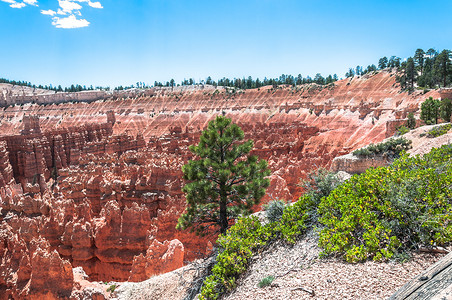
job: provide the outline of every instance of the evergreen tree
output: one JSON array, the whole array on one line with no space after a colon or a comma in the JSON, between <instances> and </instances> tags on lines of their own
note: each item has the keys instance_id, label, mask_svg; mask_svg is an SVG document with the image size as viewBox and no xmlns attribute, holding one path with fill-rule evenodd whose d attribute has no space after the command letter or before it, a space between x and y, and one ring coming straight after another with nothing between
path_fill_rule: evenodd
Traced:
<instances>
[{"instance_id":1,"label":"evergreen tree","mask_svg":"<svg viewBox=\"0 0 452 300\"><path fill-rule=\"evenodd\" d=\"M388 62L388 58L386 56L382 58L381 57L378 63L378 67L381 71L381 69L385 69L387 66Z\"/></svg>"},{"instance_id":2,"label":"evergreen tree","mask_svg":"<svg viewBox=\"0 0 452 300\"><path fill-rule=\"evenodd\" d=\"M435 65L437 65L438 78L442 81L444 87L447 86L447 77L449 72L450 66L450 51L448 50L443 50L437 57L435 63Z\"/></svg>"},{"instance_id":3,"label":"evergreen tree","mask_svg":"<svg viewBox=\"0 0 452 300\"><path fill-rule=\"evenodd\" d=\"M450 122L451 121L452 109L452 102L450 99L446 98L441 100L440 111L440 115L442 120L446 122Z\"/></svg>"},{"instance_id":4,"label":"evergreen tree","mask_svg":"<svg viewBox=\"0 0 452 300\"><path fill-rule=\"evenodd\" d=\"M420 49L415 50L414 61L415 62L418 69L419 69L421 73L422 75L424 64L424 58L425 54L424 50Z\"/></svg>"},{"instance_id":5,"label":"evergreen tree","mask_svg":"<svg viewBox=\"0 0 452 300\"><path fill-rule=\"evenodd\" d=\"M411 129L414 129L416 126L416 121L413 113L411 111L408 115L408 119L406 123L406 126Z\"/></svg>"},{"instance_id":6,"label":"evergreen tree","mask_svg":"<svg viewBox=\"0 0 452 300\"><path fill-rule=\"evenodd\" d=\"M414 87L415 75L416 75L414 61L411 57L407 59L406 68L406 74L407 86L410 92L411 91L412 91Z\"/></svg>"},{"instance_id":7,"label":"evergreen tree","mask_svg":"<svg viewBox=\"0 0 452 300\"><path fill-rule=\"evenodd\" d=\"M182 167L184 179L188 181L182 189L186 195L187 207L186 212L180 216L177 227L184 229L189 227L198 234L203 234L210 226L219 227L220 233L225 233L231 221L244 214L249 214L253 205L258 204L270 182L267 177L270 173L265 160L259 160L257 156L248 155L253 147L253 141L249 140L243 143L244 134L238 125L231 123L231 119L219 115L214 121L210 121L207 129L202 132L199 144L190 146L190 151L199 158L195 160L191 160Z\"/></svg>"},{"instance_id":8,"label":"evergreen tree","mask_svg":"<svg viewBox=\"0 0 452 300\"><path fill-rule=\"evenodd\" d=\"M323 85L325 82L325 78L324 80L323 76L319 73L318 72L314 78L314 82L318 84Z\"/></svg>"},{"instance_id":9,"label":"evergreen tree","mask_svg":"<svg viewBox=\"0 0 452 300\"><path fill-rule=\"evenodd\" d=\"M349 68L349 70L345 75L346 78L353 77L355 74L355 72L353 68Z\"/></svg>"},{"instance_id":10,"label":"evergreen tree","mask_svg":"<svg viewBox=\"0 0 452 300\"><path fill-rule=\"evenodd\" d=\"M433 48L429 48L431 49L427 50L426 54L427 54L429 58L434 58L437 54L436 50L433 49Z\"/></svg>"},{"instance_id":11,"label":"evergreen tree","mask_svg":"<svg viewBox=\"0 0 452 300\"><path fill-rule=\"evenodd\" d=\"M440 116L440 108L441 104L440 100L429 97L428 99L421 104L421 113L420 118L428 125L437 124L438 119Z\"/></svg>"}]
</instances>

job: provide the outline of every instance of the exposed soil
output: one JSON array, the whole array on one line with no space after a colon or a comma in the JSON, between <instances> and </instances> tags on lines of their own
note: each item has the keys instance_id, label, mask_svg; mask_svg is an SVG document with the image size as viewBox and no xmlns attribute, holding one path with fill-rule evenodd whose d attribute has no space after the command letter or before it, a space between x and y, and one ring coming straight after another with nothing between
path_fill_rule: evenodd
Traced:
<instances>
[{"instance_id":1,"label":"exposed soil","mask_svg":"<svg viewBox=\"0 0 452 300\"><path fill-rule=\"evenodd\" d=\"M252 263L247 274L240 279L237 289L231 294L224 298L228 300L251 299L377 299L383 299L390 296L410 279L414 277L445 255L443 254L421 254L413 253L413 257L404 263L394 262L374 262L370 261L363 263L351 264L335 258L321 259L317 257L321 250L317 246L317 239L315 234L311 232L308 236L292 247L280 244L275 245ZM270 286L261 288L257 285L263 278L274 275L275 279Z\"/></svg>"}]
</instances>

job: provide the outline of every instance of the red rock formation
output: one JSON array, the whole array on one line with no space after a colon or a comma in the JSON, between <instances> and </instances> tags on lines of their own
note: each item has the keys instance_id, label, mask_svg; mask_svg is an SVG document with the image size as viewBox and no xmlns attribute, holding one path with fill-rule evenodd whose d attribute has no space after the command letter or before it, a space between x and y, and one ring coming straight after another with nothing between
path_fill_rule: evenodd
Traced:
<instances>
[{"instance_id":1,"label":"red rock formation","mask_svg":"<svg viewBox=\"0 0 452 300\"><path fill-rule=\"evenodd\" d=\"M71 294L73 286L73 276L72 267L69 261L62 260L56 251L51 251L48 242L43 239L34 239L29 243L25 243L11 227L3 222L0 229L0 255L1 260L0 269L0 299L8 299L12 298L17 299L29 298L34 299L59 299L68 298Z\"/></svg>"},{"instance_id":2,"label":"red rock formation","mask_svg":"<svg viewBox=\"0 0 452 300\"><path fill-rule=\"evenodd\" d=\"M146 252L146 255L141 254L134 257L132 268L128 281L142 281L154 275L169 272L179 268L183 266L184 250L184 245L178 240L166 241L161 244L158 240L154 239Z\"/></svg>"},{"instance_id":3,"label":"red rock formation","mask_svg":"<svg viewBox=\"0 0 452 300\"><path fill-rule=\"evenodd\" d=\"M33 239L40 237L48 243L48 249L35 255L37 264L44 260L57 261L56 254L64 261L70 261L73 267L82 267L92 280L138 280L151 274L166 271L164 262L174 260L169 266L178 266L183 251L183 260L192 260L205 254L215 239L215 235L199 238L185 231L176 231L177 218L185 208L181 167L192 156L187 147L198 142L201 130L207 126L208 122L223 111L245 131L245 136L255 141L253 153L267 160L272 171L271 184L263 202L275 198L294 200L303 192L297 183L311 170L330 164L333 158L371 142L379 142L394 130L393 120L403 120L410 111L417 115L420 103L428 96L440 97L445 91L433 91L424 95L416 92L410 95L399 92L393 75L382 71L376 75L343 80L324 87L312 84L299 87L263 88L243 91L209 87L155 88L142 93L135 92L112 95L105 101L43 105L9 106L0 112L0 221L14 234L8 239L15 242L4 242L2 258L12 261L10 269L0 274L0 289L20 292L34 271L32 262L35 252L30 249ZM172 241L177 239L181 243L176 255L168 255L163 259L169 245L158 241ZM10 274L19 272L21 256L29 258L23 262L22 282ZM23 116L39 116L39 125L34 117L28 117L28 121L19 122ZM65 263L61 262L56 268L66 269ZM151 249L151 241L156 241Z\"/></svg>"}]
</instances>

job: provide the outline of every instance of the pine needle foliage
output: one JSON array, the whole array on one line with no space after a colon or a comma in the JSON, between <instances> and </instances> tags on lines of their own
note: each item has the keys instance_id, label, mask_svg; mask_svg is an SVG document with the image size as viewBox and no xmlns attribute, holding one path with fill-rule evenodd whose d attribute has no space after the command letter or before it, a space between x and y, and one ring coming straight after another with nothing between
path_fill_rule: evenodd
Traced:
<instances>
[{"instance_id":1,"label":"pine needle foliage","mask_svg":"<svg viewBox=\"0 0 452 300\"><path fill-rule=\"evenodd\" d=\"M190 161L182 167L184 178L187 182L182 189L186 196L187 206L186 212L182 214L177 225L178 230L188 228L200 235L206 234L210 226L219 229L219 233L225 233L232 221L240 216L249 214L253 205L258 204L261 198L265 195L265 191L269 184L269 179L270 171L265 160L259 160L257 156L249 154L253 147L253 140L243 142L244 134L240 127L224 116L217 116L215 120L209 122L208 127L201 135L199 144L190 146L190 151L198 158Z\"/></svg>"}]
</instances>

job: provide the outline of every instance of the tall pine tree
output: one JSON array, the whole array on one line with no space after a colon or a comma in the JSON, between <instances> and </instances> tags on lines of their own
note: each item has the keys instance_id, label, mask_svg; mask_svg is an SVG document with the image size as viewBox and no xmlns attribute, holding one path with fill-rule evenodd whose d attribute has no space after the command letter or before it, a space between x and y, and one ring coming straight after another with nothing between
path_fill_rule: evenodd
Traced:
<instances>
[{"instance_id":1,"label":"tall pine tree","mask_svg":"<svg viewBox=\"0 0 452 300\"><path fill-rule=\"evenodd\" d=\"M270 172L267 166L267 162L249 154L253 147L253 141L251 140L241 143L244 138L244 133L238 125L232 124L231 119L219 115L214 121L209 122L208 128L201 135L199 144L190 146L190 151L198 158L189 162L181 168L184 174L184 179L188 181L182 189L186 195L187 207L186 212L180 216L177 228L184 229L189 227L198 234L205 234L209 227L219 228L220 233L225 233L230 224L230 221L244 214L249 214L253 205L258 204L269 184L269 178Z\"/></svg>"}]
</instances>

